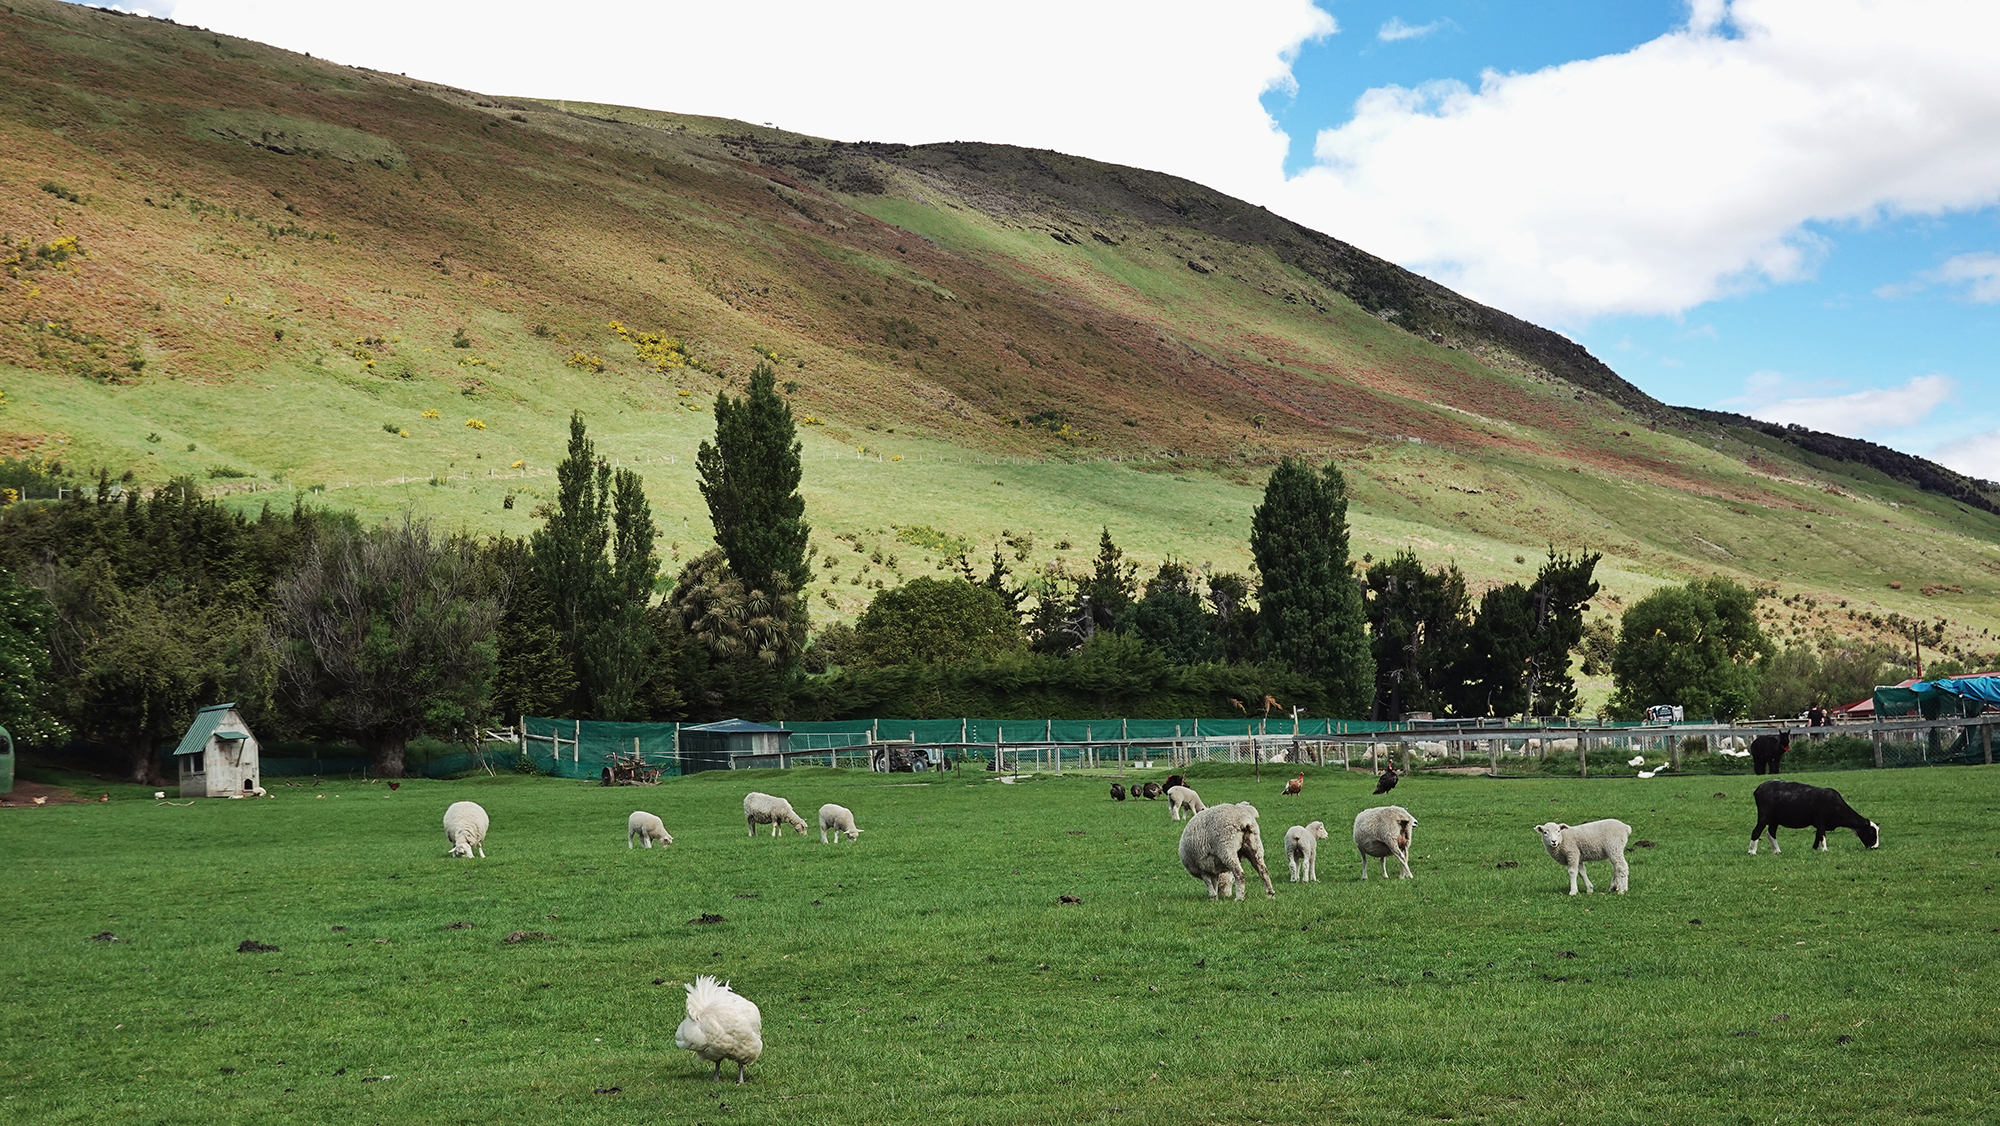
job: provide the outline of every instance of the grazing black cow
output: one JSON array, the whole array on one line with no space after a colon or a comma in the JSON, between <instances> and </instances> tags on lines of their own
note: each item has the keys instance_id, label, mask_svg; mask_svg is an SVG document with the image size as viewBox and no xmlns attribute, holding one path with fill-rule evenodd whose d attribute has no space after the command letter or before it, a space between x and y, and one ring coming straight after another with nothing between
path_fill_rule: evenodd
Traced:
<instances>
[{"instance_id":1,"label":"grazing black cow","mask_svg":"<svg viewBox=\"0 0 2000 1126\"><path fill-rule=\"evenodd\" d=\"M1761 735L1752 740L1749 749L1753 762L1754 772L1759 775L1768 774L1779 775L1783 755L1789 750L1791 738L1789 731L1782 731L1775 735L1769 734Z\"/></svg>"},{"instance_id":2,"label":"grazing black cow","mask_svg":"<svg viewBox=\"0 0 2000 1126\"><path fill-rule=\"evenodd\" d=\"M1853 829L1867 848L1878 848L1880 843L1880 826L1853 811L1836 790L1783 780L1774 780L1761 784L1754 792L1759 818L1750 838L1749 854L1756 855L1760 835L1768 832L1773 854L1780 853L1776 828L1815 828L1814 849L1825 851L1827 832L1837 828Z\"/></svg>"},{"instance_id":3,"label":"grazing black cow","mask_svg":"<svg viewBox=\"0 0 2000 1126\"><path fill-rule=\"evenodd\" d=\"M1378 795L1386 793L1394 788L1400 779L1400 775L1396 771L1392 765L1384 768L1379 777L1374 793Z\"/></svg>"},{"instance_id":4,"label":"grazing black cow","mask_svg":"<svg viewBox=\"0 0 2000 1126\"><path fill-rule=\"evenodd\" d=\"M1110 792L1111 796L1115 801L1122 802L1126 800L1127 794L1125 787L1121 784L1115 782L1110 784Z\"/></svg>"}]
</instances>

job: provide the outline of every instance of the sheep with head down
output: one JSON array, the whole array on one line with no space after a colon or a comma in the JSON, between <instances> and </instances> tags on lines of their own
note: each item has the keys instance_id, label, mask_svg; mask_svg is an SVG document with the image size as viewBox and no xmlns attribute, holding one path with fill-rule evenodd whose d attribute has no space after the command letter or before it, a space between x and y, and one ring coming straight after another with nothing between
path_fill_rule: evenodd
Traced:
<instances>
[{"instance_id":1,"label":"sheep with head down","mask_svg":"<svg viewBox=\"0 0 2000 1126\"><path fill-rule=\"evenodd\" d=\"M1362 860L1362 877L1368 879L1371 858L1381 858L1383 879L1389 878L1388 860L1393 856L1401 866L1401 878L1413 878L1408 859L1413 828L1418 822L1405 808L1398 806L1386 806L1367 809L1358 814L1354 822L1353 839Z\"/></svg>"},{"instance_id":2,"label":"sheep with head down","mask_svg":"<svg viewBox=\"0 0 2000 1126\"><path fill-rule=\"evenodd\" d=\"M1258 873L1270 898L1276 895L1267 867L1255 808L1247 803L1221 803L1204 808L1192 815L1183 831L1179 846L1179 854L1185 870L1207 884L1210 900L1232 896L1240 903L1248 890L1243 868L1246 860Z\"/></svg>"}]
</instances>

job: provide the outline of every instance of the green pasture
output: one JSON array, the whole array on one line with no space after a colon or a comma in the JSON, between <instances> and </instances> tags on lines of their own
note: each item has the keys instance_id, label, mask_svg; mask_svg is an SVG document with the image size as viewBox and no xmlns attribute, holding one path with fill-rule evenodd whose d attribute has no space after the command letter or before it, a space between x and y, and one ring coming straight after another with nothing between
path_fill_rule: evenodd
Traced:
<instances>
[{"instance_id":1,"label":"green pasture","mask_svg":"<svg viewBox=\"0 0 2000 1126\"><path fill-rule=\"evenodd\" d=\"M1570 780L1413 776L1391 795L1417 815L1412 881L1361 880L1347 834L1354 812L1377 803L1368 776L1310 769L1303 795L1280 798L1278 771L1211 765L1191 778L1207 799L1257 802L1279 895L1215 904L1180 867L1166 803L1108 800L1105 776L1040 777L1005 786L982 774L885 777L833 770L702 774L653 789L611 789L531 777L277 786L273 800L164 805L137 787L114 787L111 802L2 810L0 1110L10 1122L771 1123L1333 1122L1663 1123L1987 1122L2000 1089L1994 997L2000 772L1978 767L1825 774L1884 829L1884 848L1870 852L1843 830L1824 854L1790 831L1783 855L1745 856L1756 777ZM710 1082L706 1065L672 1046L686 982L699 972L724 976L763 1008L766 1054L744 1087ZM1529 826L1610 816L1633 824L1631 894L1571 897ZM787 796L808 819L828 800L852 807L865 835L854 845L745 835L739 800L752 787ZM457 799L479 800L493 817L487 860L447 860L440 814ZM1320 884L1288 884L1279 845L1287 825L1327 822ZM636 807L662 815L678 843L648 852L624 847L624 817Z\"/></svg>"}]
</instances>

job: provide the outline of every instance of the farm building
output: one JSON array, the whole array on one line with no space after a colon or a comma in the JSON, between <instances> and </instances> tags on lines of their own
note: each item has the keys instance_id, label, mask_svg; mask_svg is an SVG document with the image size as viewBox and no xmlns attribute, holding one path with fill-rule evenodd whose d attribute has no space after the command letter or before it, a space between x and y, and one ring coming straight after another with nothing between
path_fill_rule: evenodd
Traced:
<instances>
[{"instance_id":1,"label":"farm building","mask_svg":"<svg viewBox=\"0 0 2000 1126\"><path fill-rule=\"evenodd\" d=\"M781 768L784 764L783 756L789 749L791 732L783 728L762 725L739 719L679 728L677 745L682 774L719 769Z\"/></svg>"},{"instance_id":2,"label":"farm building","mask_svg":"<svg viewBox=\"0 0 2000 1126\"><path fill-rule=\"evenodd\" d=\"M182 797L221 797L242 796L260 786L259 744L231 702L202 709L196 716L174 752Z\"/></svg>"}]
</instances>

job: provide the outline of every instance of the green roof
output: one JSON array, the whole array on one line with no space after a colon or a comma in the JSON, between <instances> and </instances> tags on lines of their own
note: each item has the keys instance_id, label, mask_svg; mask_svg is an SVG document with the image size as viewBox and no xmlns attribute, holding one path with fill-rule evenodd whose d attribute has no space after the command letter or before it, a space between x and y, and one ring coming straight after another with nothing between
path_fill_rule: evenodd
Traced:
<instances>
[{"instance_id":1,"label":"green roof","mask_svg":"<svg viewBox=\"0 0 2000 1126\"><path fill-rule=\"evenodd\" d=\"M235 706L233 702L207 707L198 712L173 754L178 755L201 753L228 713Z\"/></svg>"}]
</instances>

